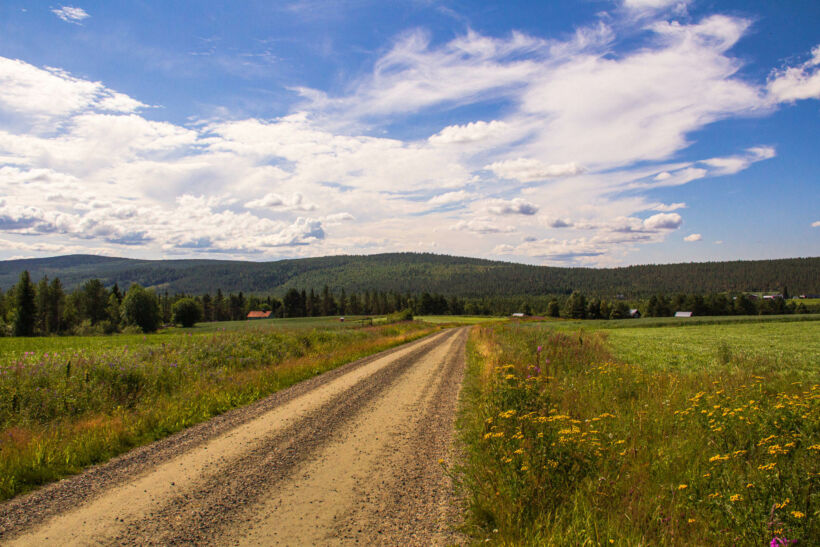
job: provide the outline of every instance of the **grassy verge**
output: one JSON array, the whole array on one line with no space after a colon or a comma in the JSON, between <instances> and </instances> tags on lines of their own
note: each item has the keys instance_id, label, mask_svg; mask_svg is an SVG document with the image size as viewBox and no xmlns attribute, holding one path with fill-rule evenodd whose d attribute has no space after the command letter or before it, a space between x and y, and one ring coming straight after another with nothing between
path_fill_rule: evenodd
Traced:
<instances>
[{"instance_id":1,"label":"grassy verge","mask_svg":"<svg viewBox=\"0 0 820 547\"><path fill-rule=\"evenodd\" d=\"M475 326L468 347L468 372L459 426L465 446L465 464L456 473L468 503L468 531L476 540L493 539L500 544L567 545L660 545L767 544L798 539L800 545L820 543L820 371L815 367L789 367L766 353L735 353L709 362L709 366L663 366L670 353L666 337L624 338L613 345L605 333L557 330L546 325L532 326ZM713 338L700 339L702 326L679 330L674 336L688 336L688 348L673 350L681 360L715 344ZM630 364L614 357L633 344L641 344L641 359ZM750 345L773 338L767 333L747 333ZM802 327L816 340L817 323L803 323ZM660 330L644 331L655 336Z\"/></svg>"},{"instance_id":2,"label":"grassy verge","mask_svg":"<svg viewBox=\"0 0 820 547\"><path fill-rule=\"evenodd\" d=\"M77 340L70 351L6 351L0 355L0 500L106 460L133 447L156 440L221 413L249 403L305 379L357 359L424 336L436 327L409 322L361 329L303 329L261 328L142 339L135 345L112 346L108 340Z\"/></svg>"}]
</instances>

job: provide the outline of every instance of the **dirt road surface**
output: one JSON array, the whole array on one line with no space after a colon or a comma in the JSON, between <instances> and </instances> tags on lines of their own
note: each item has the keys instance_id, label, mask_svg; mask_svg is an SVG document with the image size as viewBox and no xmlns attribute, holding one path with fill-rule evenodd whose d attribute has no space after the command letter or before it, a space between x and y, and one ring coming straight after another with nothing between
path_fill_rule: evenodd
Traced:
<instances>
[{"instance_id":1,"label":"dirt road surface","mask_svg":"<svg viewBox=\"0 0 820 547\"><path fill-rule=\"evenodd\" d=\"M464 369L466 329L450 330L344 366L280 392L253 405L226 414L75 476L0 505L0 543L7 545L215 544L220 545L429 545L458 543L459 539L453 528L458 518L451 485L439 461L452 459L453 421Z\"/></svg>"}]
</instances>

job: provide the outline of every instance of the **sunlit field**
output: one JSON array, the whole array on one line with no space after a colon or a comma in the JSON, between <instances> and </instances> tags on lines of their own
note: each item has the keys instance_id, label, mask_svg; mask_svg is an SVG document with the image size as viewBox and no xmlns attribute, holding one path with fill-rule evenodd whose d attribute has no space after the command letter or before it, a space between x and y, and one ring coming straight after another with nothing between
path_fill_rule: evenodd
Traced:
<instances>
[{"instance_id":1,"label":"sunlit field","mask_svg":"<svg viewBox=\"0 0 820 547\"><path fill-rule=\"evenodd\" d=\"M491 538L501 544L566 545L709 545L728 544L757 545L820 544L820 321L790 323L779 322L600 330L555 329L552 324L475 326L468 348L468 371L460 427L467 457L464 466L454 470L469 506L467 531L478 541Z\"/></svg>"},{"instance_id":2,"label":"sunlit field","mask_svg":"<svg viewBox=\"0 0 820 547\"><path fill-rule=\"evenodd\" d=\"M439 316L416 316L416 319L424 322L438 324L444 324L448 323L455 324L476 324L508 321L508 319L504 317L472 316L462 316L443 315Z\"/></svg>"},{"instance_id":3,"label":"sunlit field","mask_svg":"<svg viewBox=\"0 0 820 547\"><path fill-rule=\"evenodd\" d=\"M351 361L426 335L438 327L413 321L356 328L354 324L322 319L305 319L198 326L192 329L170 329L162 334L0 339L0 500L71 473L234 408L248 404L278 390Z\"/></svg>"}]
</instances>

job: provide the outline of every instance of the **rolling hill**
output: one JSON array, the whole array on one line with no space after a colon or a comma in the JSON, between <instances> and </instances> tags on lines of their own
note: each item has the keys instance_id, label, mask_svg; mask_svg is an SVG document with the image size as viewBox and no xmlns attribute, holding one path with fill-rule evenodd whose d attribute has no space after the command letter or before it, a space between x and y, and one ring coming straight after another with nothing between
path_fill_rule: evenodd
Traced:
<instances>
[{"instance_id":1,"label":"rolling hill","mask_svg":"<svg viewBox=\"0 0 820 547\"><path fill-rule=\"evenodd\" d=\"M645 265L606 269L535 266L480 259L417 253L394 253L362 256L347 255L266 262L215 260L144 260L86 255L72 255L47 258L0 261L0 285L4 290L15 284L23 270L28 270L35 281L46 275L50 278L59 277L65 287L71 289L92 278L98 278L108 287L115 283L124 288L134 282L163 291L199 294L215 291L281 295L289 288L320 288L327 284L333 289L359 293L366 290L391 291L414 294L426 292L467 297L563 294L578 290L590 295L640 297L658 293L703 293L729 291L779 291L788 286L789 293L820 293L820 257L767 260Z\"/></svg>"}]
</instances>

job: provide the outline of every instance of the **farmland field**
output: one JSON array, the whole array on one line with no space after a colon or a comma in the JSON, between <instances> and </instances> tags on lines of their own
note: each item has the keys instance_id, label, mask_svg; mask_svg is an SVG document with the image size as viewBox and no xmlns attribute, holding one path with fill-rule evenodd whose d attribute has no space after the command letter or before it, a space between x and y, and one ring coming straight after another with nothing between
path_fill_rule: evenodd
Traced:
<instances>
[{"instance_id":1,"label":"farmland field","mask_svg":"<svg viewBox=\"0 0 820 547\"><path fill-rule=\"evenodd\" d=\"M407 322L363 328L324 319L278 320L189 329L170 329L163 334L84 337L16 338L0 339L0 500L53 480L137 446L154 440L234 408L248 404L285 387L364 356L410 341L436 330L436 326Z\"/></svg>"},{"instance_id":2,"label":"farmland field","mask_svg":"<svg viewBox=\"0 0 820 547\"><path fill-rule=\"evenodd\" d=\"M506 317L471 316L439 315L441 316L417 316L416 319L429 323L440 324L444 323L461 324L473 324L506 321Z\"/></svg>"},{"instance_id":3,"label":"farmland field","mask_svg":"<svg viewBox=\"0 0 820 547\"><path fill-rule=\"evenodd\" d=\"M464 466L455 470L468 503L468 530L476 540L492 538L503 544L766 544L798 540L799 545L820 543L820 321L786 322L773 321L636 328L574 329L565 322L526 323L475 327L468 348L468 368L460 427L466 455Z\"/></svg>"}]
</instances>

